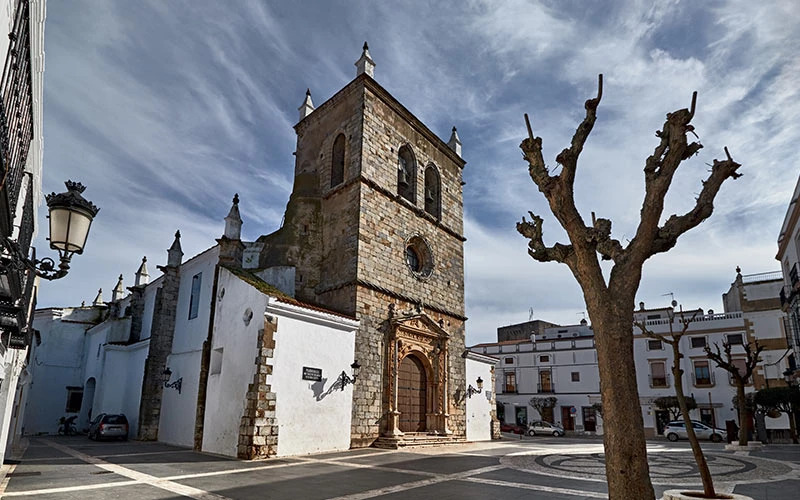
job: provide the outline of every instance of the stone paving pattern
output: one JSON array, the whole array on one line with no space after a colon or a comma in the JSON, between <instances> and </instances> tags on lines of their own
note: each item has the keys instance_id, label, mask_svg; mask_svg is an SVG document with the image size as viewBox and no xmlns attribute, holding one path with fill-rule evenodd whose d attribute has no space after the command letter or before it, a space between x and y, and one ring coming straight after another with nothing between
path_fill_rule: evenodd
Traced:
<instances>
[{"instance_id":1,"label":"stone paving pattern","mask_svg":"<svg viewBox=\"0 0 800 500\"><path fill-rule=\"evenodd\" d=\"M242 461L199 453L155 442L92 442L83 437L31 438L19 465L4 465L0 477L1 498L66 499L87 500L121 498L137 500L189 498L210 499L327 499L355 500L368 498L427 499L474 499L497 498L557 499L606 498L606 482L592 474L603 458L596 451L601 444L596 438L520 438L507 436L501 441L395 451L362 448L345 452L257 461ZM715 475L718 491L748 495L756 499L795 499L800 488L800 446L774 445L750 454L725 452L720 444L708 444L704 446L718 469ZM649 442L649 448L656 492L659 497L665 489L699 487L687 443Z\"/></svg>"}]
</instances>

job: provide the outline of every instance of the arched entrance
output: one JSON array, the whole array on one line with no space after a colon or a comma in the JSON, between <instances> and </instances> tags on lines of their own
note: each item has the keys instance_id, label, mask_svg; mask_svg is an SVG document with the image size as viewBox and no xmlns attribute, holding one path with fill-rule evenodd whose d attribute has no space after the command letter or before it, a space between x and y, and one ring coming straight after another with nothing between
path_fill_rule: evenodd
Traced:
<instances>
[{"instance_id":1,"label":"arched entrance","mask_svg":"<svg viewBox=\"0 0 800 500\"><path fill-rule=\"evenodd\" d=\"M421 361L415 355L409 355L402 359L398 367L397 389L399 418L399 427L402 432L421 432L426 430L426 423L427 379L424 367Z\"/></svg>"}]
</instances>

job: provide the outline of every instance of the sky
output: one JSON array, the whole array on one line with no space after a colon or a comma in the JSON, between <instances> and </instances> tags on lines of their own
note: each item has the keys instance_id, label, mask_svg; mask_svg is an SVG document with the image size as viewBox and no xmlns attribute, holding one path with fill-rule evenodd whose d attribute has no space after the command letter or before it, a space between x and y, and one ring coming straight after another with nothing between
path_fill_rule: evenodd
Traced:
<instances>
[{"instance_id":1,"label":"sky","mask_svg":"<svg viewBox=\"0 0 800 500\"><path fill-rule=\"evenodd\" d=\"M364 40L376 64L375 79L445 142L455 124L463 144L466 304L468 345L496 340L496 328L534 318L565 325L579 323L585 310L581 290L564 264L535 262L527 254L527 240L516 232L515 223L530 210L543 217L546 244L568 241L529 176L518 145L526 134L523 113L528 113L551 167L584 115L583 102L596 94L597 74L604 74L604 91L596 123L579 161L575 191L578 208L586 221L592 211L613 221L613 236L625 243L635 232L643 196L645 159L653 150L666 113L690 106L692 91L699 93L694 125L704 148L679 169L665 203L664 217L690 210L711 162L728 147L743 176L722 186L711 218L681 238L674 250L647 260L637 299L650 307L668 306L672 294L684 307L722 310L721 297L735 277L736 265L746 274L779 270L776 240L798 176L800 54L800 5L795 1L481 1L475 0L384 2L361 0L287 2L246 0L49 1L46 6L44 91L44 192L63 191L66 178L87 184L84 196L100 207L84 254L74 258L69 276L40 286L38 307L74 306L91 301L101 287L107 301L120 273L129 287L143 255L147 256L151 277L157 276L176 229L180 229L185 259L204 251L221 235L233 193L239 193L245 241L278 229L292 186L297 111L308 87L317 107L353 79ZM44 213L36 243L40 257L48 253Z\"/></svg>"}]
</instances>

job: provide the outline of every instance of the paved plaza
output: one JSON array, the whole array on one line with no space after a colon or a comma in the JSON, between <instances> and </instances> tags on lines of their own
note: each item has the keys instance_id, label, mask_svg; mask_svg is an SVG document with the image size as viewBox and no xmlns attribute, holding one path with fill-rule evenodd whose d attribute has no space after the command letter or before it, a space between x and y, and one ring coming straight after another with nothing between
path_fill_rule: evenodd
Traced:
<instances>
[{"instance_id":1,"label":"paved plaza","mask_svg":"<svg viewBox=\"0 0 800 500\"><path fill-rule=\"evenodd\" d=\"M394 451L369 448L329 454L246 462L201 453L153 442L92 442L83 437L31 438L19 464L3 465L5 476L0 483L1 498L31 497L35 499L174 499L186 497L200 499L330 499L353 500L379 497L390 499L435 499L504 498L553 499L606 498L601 441L593 438L531 438L506 435L502 441ZM703 443L719 491L744 494L757 499L795 499L800 488L800 446L771 445L758 452L726 452L721 444ZM648 445L653 480L658 496L666 489L700 487L690 449L685 442L652 441Z\"/></svg>"}]
</instances>

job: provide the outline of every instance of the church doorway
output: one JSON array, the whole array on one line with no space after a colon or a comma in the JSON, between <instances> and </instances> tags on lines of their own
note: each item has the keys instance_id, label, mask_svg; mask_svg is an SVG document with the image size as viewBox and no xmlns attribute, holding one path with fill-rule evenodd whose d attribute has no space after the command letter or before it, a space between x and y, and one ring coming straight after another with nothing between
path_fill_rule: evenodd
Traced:
<instances>
[{"instance_id":1,"label":"church doorway","mask_svg":"<svg viewBox=\"0 0 800 500\"><path fill-rule=\"evenodd\" d=\"M427 379L424 367L421 361L415 355L409 355L402 359L398 367L397 391L399 418L399 427L402 432L421 432L426 430L426 423Z\"/></svg>"}]
</instances>

